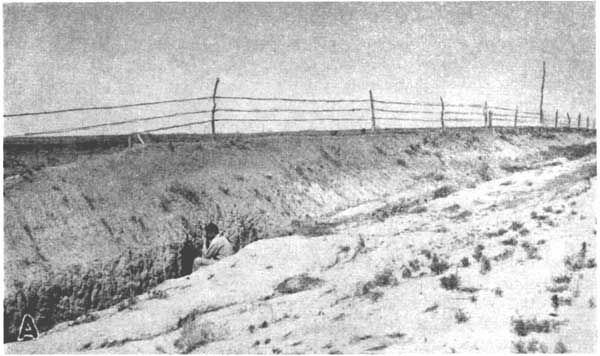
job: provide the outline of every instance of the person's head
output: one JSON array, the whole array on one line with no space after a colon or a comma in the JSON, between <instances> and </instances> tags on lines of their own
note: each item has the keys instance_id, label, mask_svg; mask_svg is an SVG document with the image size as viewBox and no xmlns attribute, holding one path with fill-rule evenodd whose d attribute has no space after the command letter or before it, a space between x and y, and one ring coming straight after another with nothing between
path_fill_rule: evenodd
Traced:
<instances>
[{"instance_id":1,"label":"person's head","mask_svg":"<svg viewBox=\"0 0 600 356\"><path fill-rule=\"evenodd\" d=\"M205 232L206 238L209 242L210 241L216 237L218 235L219 231L218 226L215 224L211 222L205 226Z\"/></svg>"}]
</instances>

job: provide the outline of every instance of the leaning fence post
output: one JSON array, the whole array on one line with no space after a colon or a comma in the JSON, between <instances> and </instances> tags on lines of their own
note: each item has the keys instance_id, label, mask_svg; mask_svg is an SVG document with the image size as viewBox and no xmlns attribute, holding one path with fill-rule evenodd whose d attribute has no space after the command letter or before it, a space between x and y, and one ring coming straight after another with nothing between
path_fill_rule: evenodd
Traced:
<instances>
[{"instance_id":1,"label":"leaning fence post","mask_svg":"<svg viewBox=\"0 0 600 356\"><path fill-rule=\"evenodd\" d=\"M483 109L484 123L484 127L487 127L488 125L488 108L487 101L485 101Z\"/></svg>"},{"instance_id":2,"label":"leaning fence post","mask_svg":"<svg viewBox=\"0 0 600 356\"><path fill-rule=\"evenodd\" d=\"M216 103L216 98L217 90L219 82L219 78L217 78L215 84L212 98L213 104L213 106L211 114L211 125L212 135L215 135L215 123Z\"/></svg>"},{"instance_id":3,"label":"leaning fence post","mask_svg":"<svg viewBox=\"0 0 600 356\"><path fill-rule=\"evenodd\" d=\"M514 119L514 127L517 128L518 112L519 110L517 105L516 107Z\"/></svg>"},{"instance_id":4,"label":"leaning fence post","mask_svg":"<svg viewBox=\"0 0 600 356\"><path fill-rule=\"evenodd\" d=\"M376 121L374 105L374 101L372 91L373 90L369 90L370 98L371 113L372 129L373 133L376 129Z\"/></svg>"},{"instance_id":5,"label":"leaning fence post","mask_svg":"<svg viewBox=\"0 0 600 356\"><path fill-rule=\"evenodd\" d=\"M492 118L493 114L492 110L489 110L488 115L488 120L489 128L492 129Z\"/></svg>"},{"instance_id":6,"label":"leaning fence post","mask_svg":"<svg viewBox=\"0 0 600 356\"><path fill-rule=\"evenodd\" d=\"M440 116L442 130L444 130L445 127L444 122L444 114L445 108L443 99L440 95L441 107L441 118Z\"/></svg>"},{"instance_id":7,"label":"leaning fence post","mask_svg":"<svg viewBox=\"0 0 600 356\"><path fill-rule=\"evenodd\" d=\"M566 116L567 115L568 123L568 127L570 130L571 124L571 119L569 113L567 112Z\"/></svg>"},{"instance_id":8,"label":"leaning fence post","mask_svg":"<svg viewBox=\"0 0 600 356\"><path fill-rule=\"evenodd\" d=\"M581 113L578 114L577 128L578 130L580 129L581 117Z\"/></svg>"},{"instance_id":9,"label":"leaning fence post","mask_svg":"<svg viewBox=\"0 0 600 356\"><path fill-rule=\"evenodd\" d=\"M555 113L555 128L558 128L558 110L556 110Z\"/></svg>"},{"instance_id":10,"label":"leaning fence post","mask_svg":"<svg viewBox=\"0 0 600 356\"><path fill-rule=\"evenodd\" d=\"M545 80L546 70L545 61L543 61L543 70L541 88L540 105L539 110L539 114L540 126L542 126L544 121L543 110L543 106L544 90Z\"/></svg>"}]
</instances>

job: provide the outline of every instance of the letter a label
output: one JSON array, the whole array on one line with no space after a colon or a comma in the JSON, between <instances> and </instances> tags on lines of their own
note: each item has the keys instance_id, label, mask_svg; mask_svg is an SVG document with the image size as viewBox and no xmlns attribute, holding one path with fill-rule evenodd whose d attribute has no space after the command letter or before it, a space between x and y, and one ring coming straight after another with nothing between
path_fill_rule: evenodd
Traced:
<instances>
[{"instance_id":1,"label":"letter a label","mask_svg":"<svg viewBox=\"0 0 600 356\"><path fill-rule=\"evenodd\" d=\"M17 339L18 341L31 340L36 340L38 337L38 330L33 318L29 314L25 314L22 321L19 331L19 334Z\"/></svg>"}]
</instances>

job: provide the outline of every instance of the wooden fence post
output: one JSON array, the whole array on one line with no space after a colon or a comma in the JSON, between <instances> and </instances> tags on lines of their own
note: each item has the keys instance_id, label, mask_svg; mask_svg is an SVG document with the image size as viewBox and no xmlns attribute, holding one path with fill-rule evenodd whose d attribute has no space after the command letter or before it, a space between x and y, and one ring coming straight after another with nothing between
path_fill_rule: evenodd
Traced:
<instances>
[{"instance_id":1,"label":"wooden fence post","mask_svg":"<svg viewBox=\"0 0 600 356\"><path fill-rule=\"evenodd\" d=\"M369 90L370 99L371 113L372 127L372 131L375 132L376 128L376 119L375 114L374 101L373 97L372 90Z\"/></svg>"},{"instance_id":2,"label":"wooden fence post","mask_svg":"<svg viewBox=\"0 0 600 356\"><path fill-rule=\"evenodd\" d=\"M493 126L493 122L492 120L493 114L492 110L489 110L488 115L488 121L489 127L491 130Z\"/></svg>"},{"instance_id":3,"label":"wooden fence post","mask_svg":"<svg viewBox=\"0 0 600 356\"><path fill-rule=\"evenodd\" d=\"M487 101L485 101L483 109L484 123L484 127L487 127L488 125L488 108Z\"/></svg>"},{"instance_id":4,"label":"wooden fence post","mask_svg":"<svg viewBox=\"0 0 600 356\"><path fill-rule=\"evenodd\" d=\"M586 119L586 130L589 130L589 116L587 116Z\"/></svg>"},{"instance_id":5,"label":"wooden fence post","mask_svg":"<svg viewBox=\"0 0 600 356\"><path fill-rule=\"evenodd\" d=\"M211 125L212 135L214 135L216 134L215 129L215 123L216 103L216 98L217 90L219 82L219 78L217 78L215 84L212 98L213 104L213 106L211 114Z\"/></svg>"},{"instance_id":6,"label":"wooden fence post","mask_svg":"<svg viewBox=\"0 0 600 356\"><path fill-rule=\"evenodd\" d=\"M569 113L567 112L566 116L567 115L568 123L568 127L570 130L571 123L571 119Z\"/></svg>"},{"instance_id":7,"label":"wooden fence post","mask_svg":"<svg viewBox=\"0 0 600 356\"><path fill-rule=\"evenodd\" d=\"M519 109L518 106L516 106L514 120L514 127L517 128L518 113Z\"/></svg>"},{"instance_id":8,"label":"wooden fence post","mask_svg":"<svg viewBox=\"0 0 600 356\"><path fill-rule=\"evenodd\" d=\"M446 129L445 128L444 121L444 114L445 108L443 99L440 95L441 107L441 118L440 116L442 130Z\"/></svg>"},{"instance_id":9,"label":"wooden fence post","mask_svg":"<svg viewBox=\"0 0 600 356\"><path fill-rule=\"evenodd\" d=\"M543 61L543 72L541 88L540 107L540 125L543 125L544 118L543 113L543 101L544 89L546 70L545 61Z\"/></svg>"},{"instance_id":10,"label":"wooden fence post","mask_svg":"<svg viewBox=\"0 0 600 356\"><path fill-rule=\"evenodd\" d=\"M578 130L580 129L581 119L581 113L578 114L577 128Z\"/></svg>"},{"instance_id":11,"label":"wooden fence post","mask_svg":"<svg viewBox=\"0 0 600 356\"><path fill-rule=\"evenodd\" d=\"M558 128L558 110L556 110L555 115L555 128Z\"/></svg>"}]
</instances>

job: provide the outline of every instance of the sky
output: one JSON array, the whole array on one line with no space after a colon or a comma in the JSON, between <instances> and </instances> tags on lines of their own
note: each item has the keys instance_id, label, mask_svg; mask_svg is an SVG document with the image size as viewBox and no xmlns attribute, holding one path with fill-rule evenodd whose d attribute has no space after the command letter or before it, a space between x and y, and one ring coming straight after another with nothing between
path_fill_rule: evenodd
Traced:
<instances>
[{"instance_id":1,"label":"sky","mask_svg":"<svg viewBox=\"0 0 600 356\"><path fill-rule=\"evenodd\" d=\"M446 103L488 104L538 112L543 60L546 64L544 108L553 116L554 111L577 113L595 118L595 10L593 2L511 2L410 3L195 3L3 4L4 66L4 114L101 105L112 105L212 95L215 78L220 77L219 95L272 97L369 99L369 89L376 99L438 103L441 95ZM183 104L116 110L81 112L4 119L5 136L125 120L168 113L211 109L210 100ZM344 123L237 123L233 121L218 123L218 132L318 128L345 128ZM197 114L99 129L73 132L77 134L125 133L208 119L210 115ZM289 107L286 103L264 103L221 100L218 107L240 108ZM292 118L286 114L257 114L217 113L220 118ZM365 120L361 127L370 127L369 110L350 114ZM185 132L206 132L208 125L179 129ZM436 121L440 114L429 114Z\"/></svg>"}]
</instances>

